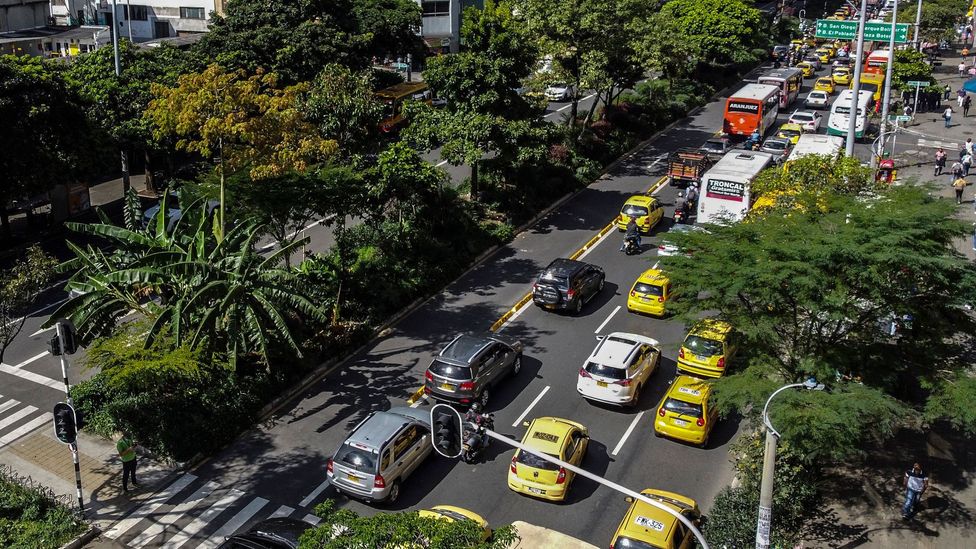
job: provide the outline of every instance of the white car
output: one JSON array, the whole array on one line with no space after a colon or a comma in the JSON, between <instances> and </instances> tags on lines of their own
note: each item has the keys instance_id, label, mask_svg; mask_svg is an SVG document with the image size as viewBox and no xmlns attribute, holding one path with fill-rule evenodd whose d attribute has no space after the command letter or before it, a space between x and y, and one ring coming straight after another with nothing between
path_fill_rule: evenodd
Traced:
<instances>
[{"instance_id":1,"label":"white car","mask_svg":"<svg viewBox=\"0 0 976 549\"><path fill-rule=\"evenodd\" d=\"M804 102L806 107L810 108L823 109L828 108L831 97L827 92L820 90L815 90L808 93Z\"/></svg>"},{"instance_id":2,"label":"white car","mask_svg":"<svg viewBox=\"0 0 976 549\"><path fill-rule=\"evenodd\" d=\"M586 399L609 404L637 406L642 388L659 365L661 353L656 340L645 336L629 333L615 332L605 336L598 336L598 343L578 373L577 391Z\"/></svg>"},{"instance_id":3,"label":"white car","mask_svg":"<svg viewBox=\"0 0 976 549\"><path fill-rule=\"evenodd\" d=\"M676 224L671 227L668 232L663 236L658 248L658 257L664 257L677 255L681 252L677 245L674 244L667 239L667 234L683 232L697 231L706 233L709 232L700 226L683 224Z\"/></svg>"},{"instance_id":4,"label":"white car","mask_svg":"<svg viewBox=\"0 0 976 549\"><path fill-rule=\"evenodd\" d=\"M575 91L572 85L563 83L556 83L546 87L545 94L546 98L551 101L566 101L573 97Z\"/></svg>"},{"instance_id":5,"label":"white car","mask_svg":"<svg viewBox=\"0 0 976 549\"><path fill-rule=\"evenodd\" d=\"M811 111L801 111L797 110L789 118L788 123L799 124L805 132L811 132L816 133L819 129L821 125L823 116L820 113Z\"/></svg>"}]
</instances>

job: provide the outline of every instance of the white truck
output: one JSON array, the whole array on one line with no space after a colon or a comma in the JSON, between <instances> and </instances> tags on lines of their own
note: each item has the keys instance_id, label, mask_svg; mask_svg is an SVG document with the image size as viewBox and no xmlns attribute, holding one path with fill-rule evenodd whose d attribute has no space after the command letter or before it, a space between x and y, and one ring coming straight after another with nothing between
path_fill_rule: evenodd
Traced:
<instances>
[{"instance_id":1,"label":"white truck","mask_svg":"<svg viewBox=\"0 0 976 549\"><path fill-rule=\"evenodd\" d=\"M725 155L701 177L697 210L697 223L723 223L741 221L752 206L751 184L761 171L772 164L772 158L770 154L755 151L733 150Z\"/></svg>"}]
</instances>

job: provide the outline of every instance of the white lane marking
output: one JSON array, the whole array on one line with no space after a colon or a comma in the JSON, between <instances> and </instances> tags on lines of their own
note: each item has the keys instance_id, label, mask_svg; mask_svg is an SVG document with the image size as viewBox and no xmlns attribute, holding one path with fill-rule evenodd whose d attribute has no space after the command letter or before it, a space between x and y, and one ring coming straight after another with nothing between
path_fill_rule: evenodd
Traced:
<instances>
[{"instance_id":1,"label":"white lane marking","mask_svg":"<svg viewBox=\"0 0 976 549\"><path fill-rule=\"evenodd\" d=\"M557 109L553 114L564 110L571 107L571 104L568 104L564 106Z\"/></svg>"},{"instance_id":2,"label":"white lane marking","mask_svg":"<svg viewBox=\"0 0 976 549\"><path fill-rule=\"evenodd\" d=\"M311 514L307 514L301 519L304 521L309 523L313 525L317 525L319 524L321 520L320 518L316 516Z\"/></svg>"},{"instance_id":3,"label":"white lane marking","mask_svg":"<svg viewBox=\"0 0 976 549\"><path fill-rule=\"evenodd\" d=\"M659 261L658 261L653 264L652 269L657 269L658 265L659 265Z\"/></svg>"},{"instance_id":4,"label":"white lane marking","mask_svg":"<svg viewBox=\"0 0 976 549\"><path fill-rule=\"evenodd\" d=\"M303 499L299 502L299 506L304 507L308 506L311 502L323 492L329 485L329 481L327 479L318 486L308 495Z\"/></svg>"},{"instance_id":5,"label":"white lane marking","mask_svg":"<svg viewBox=\"0 0 976 549\"><path fill-rule=\"evenodd\" d=\"M651 192L652 196L655 195L668 185L662 183L657 186L658 187Z\"/></svg>"},{"instance_id":6,"label":"white lane marking","mask_svg":"<svg viewBox=\"0 0 976 549\"><path fill-rule=\"evenodd\" d=\"M37 408L33 406L28 406L25 408L21 409L14 413L0 420L0 429L3 429L13 424L22 418L27 416L37 411Z\"/></svg>"},{"instance_id":7,"label":"white lane marking","mask_svg":"<svg viewBox=\"0 0 976 549\"><path fill-rule=\"evenodd\" d=\"M440 167L448 163L448 161L446 160L442 160L442 161L435 165L435 167Z\"/></svg>"},{"instance_id":8,"label":"white lane marking","mask_svg":"<svg viewBox=\"0 0 976 549\"><path fill-rule=\"evenodd\" d=\"M29 364L45 356L49 355L49 351L45 351L34 356L13 366L15 368L20 368Z\"/></svg>"},{"instance_id":9,"label":"white lane marking","mask_svg":"<svg viewBox=\"0 0 976 549\"><path fill-rule=\"evenodd\" d=\"M530 404L517 419L513 422L512 427L515 427L519 425L532 409L542 398L549 390L550 386L546 385L540 393Z\"/></svg>"},{"instance_id":10,"label":"white lane marking","mask_svg":"<svg viewBox=\"0 0 976 549\"><path fill-rule=\"evenodd\" d=\"M653 163L649 165L647 169L650 170L654 169L662 160L661 158L657 158Z\"/></svg>"},{"instance_id":11,"label":"white lane marking","mask_svg":"<svg viewBox=\"0 0 976 549\"><path fill-rule=\"evenodd\" d=\"M50 309L63 303L69 299L64 297L63 299L37 310L30 313L26 316L33 316L37 314ZM15 319L8 322L5 327L22 321L26 317L22 317Z\"/></svg>"},{"instance_id":12,"label":"white lane marking","mask_svg":"<svg viewBox=\"0 0 976 549\"><path fill-rule=\"evenodd\" d=\"M500 332L517 318L527 309L532 305L533 305L533 301L531 299L521 307L514 313L500 326L496 332Z\"/></svg>"},{"instance_id":13,"label":"white lane marking","mask_svg":"<svg viewBox=\"0 0 976 549\"><path fill-rule=\"evenodd\" d=\"M559 108L554 111L547 114L542 118L545 118L554 115L572 106L571 102ZM579 104L592 98L597 94L591 94L579 100L578 103Z\"/></svg>"},{"instance_id":14,"label":"white lane marking","mask_svg":"<svg viewBox=\"0 0 976 549\"><path fill-rule=\"evenodd\" d=\"M0 405L0 414L20 403L19 401L12 399L7 401Z\"/></svg>"},{"instance_id":15,"label":"white lane marking","mask_svg":"<svg viewBox=\"0 0 976 549\"><path fill-rule=\"evenodd\" d=\"M210 524L211 520L223 512L235 501L246 494L235 489L231 489L212 506L194 520L178 533L167 541L166 546L173 549L177 549L183 545L191 539L205 527Z\"/></svg>"},{"instance_id":16,"label":"white lane marking","mask_svg":"<svg viewBox=\"0 0 976 549\"><path fill-rule=\"evenodd\" d=\"M582 260L612 234L619 232L615 229L611 228L596 242L582 254L576 260Z\"/></svg>"},{"instance_id":17,"label":"white lane marking","mask_svg":"<svg viewBox=\"0 0 976 549\"><path fill-rule=\"evenodd\" d=\"M277 510L268 517L269 519L272 518L287 517L294 512L294 508L290 507L286 505L281 505Z\"/></svg>"},{"instance_id":18,"label":"white lane marking","mask_svg":"<svg viewBox=\"0 0 976 549\"><path fill-rule=\"evenodd\" d=\"M422 402L429 400L427 396L428 395L424 394L419 398L414 402L414 403L410 405L410 408L416 408L420 406Z\"/></svg>"},{"instance_id":19,"label":"white lane marking","mask_svg":"<svg viewBox=\"0 0 976 549\"><path fill-rule=\"evenodd\" d=\"M287 240L292 238L304 231L315 227L332 219L336 215L333 214L321 219L310 223L301 229L296 230L286 235L285 239ZM281 241L277 241L268 244L260 248L259 251L262 252L267 251L279 245Z\"/></svg>"},{"instance_id":20,"label":"white lane marking","mask_svg":"<svg viewBox=\"0 0 976 549\"><path fill-rule=\"evenodd\" d=\"M268 503L268 500L257 497L220 528L199 545L200 548L212 548L223 542L225 537L231 535L235 532L264 506Z\"/></svg>"},{"instance_id":21,"label":"white lane marking","mask_svg":"<svg viewBox=\"0 0 976 549\"><path fill-rule=\"evenodd\" d=\"M0 363L0 372L10 374L35 383L56 389L64 389L63 381L57 381L34 373L29 371L17 369L17 368L4 363Z\"/></svg>"},{"instance_id":22,"label":"white lane marking","mask_svg":"<svg viewBox=\"0 0 976 549\"><path fill-rule=\"evenodd\" d=\"M632 433L643 416L646 411L641 411L633 420L628 428L612 452L612 456L616 456L623 446L628 438Z\"/></svg>"},{"instance_id":23,"label":"white lane marking","mask_svg":"<svg viewBox=\"0 0 976 549\"><path fill-rule=\"evenodd\" d=\"M56 329L55 325L47 328L41 328L29 335L31 336L28 337L34 337L43 333L54 330Z\"/></svg>"},{"instance_id":24,"label":"white lane marking","mask_svg":"<svg viewBox=\"0 0 976 549\"><path fill-rule=\"evenodd\" d=\"M162 491L157 493L138 508L126 518L118 522L109 530L104 534L111 539L117 539L145 518L151 515L168 500L198 478L194 475L190 474L185 474L167 487Z\"/></svg>"},{"instance_id":25,"label":"white lane marking","mask_svg":"<svg viewBox=\"0 0 976 549\"><path fill-rule=\"evenodd\" d=\"M138 548L142 547L149 543L152 539L164 531L166 527L176 521L186 513L198 505L215 490L220 487L218 483L210 481L193 493L188 499L159 516L153 516L153 524L133 539L127 542L126 546Z\"/></svg>"},{"instance_id":26,"label":"white lane marking","mask_svg":"<svg viewBox=\"0 0 976 549\"><path fill-rule=\"evenodd\" d=\"M50 412L45 414L34 419L0 438L0 449L13 442L25 435L33 431L46 423L49 423L53 421L53 416Z\"/></svg>"},{"instance_id":27,"label":"white lane marking","mask_svg":"<svg viewBox=\"0 0 976 549\"><path fill-rule=\"evenodd\" d=\"M612 318L622 307L618 305L599 326L594 332L595 333L599 334L606 325Z\"/></svg>"}]
</instances>

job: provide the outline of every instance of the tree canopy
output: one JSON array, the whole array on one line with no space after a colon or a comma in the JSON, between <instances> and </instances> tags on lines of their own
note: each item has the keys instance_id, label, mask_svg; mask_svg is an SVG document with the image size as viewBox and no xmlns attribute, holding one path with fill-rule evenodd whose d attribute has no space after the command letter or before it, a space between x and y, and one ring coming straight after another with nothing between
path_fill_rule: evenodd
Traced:
<instances>
[{"instance_id":1,"label":"tree canopy","mask_svg":"<svg viewBox=\"0 0 976 549\"><path fill-rule=\"evenodd\" d=\"M715 65L724 65L751 62L757 59L756 50L765 48L769 39L766 30L767 24L761 12L750 3L739 0L673 0L662 5L661 13L664 18L672 20L683 37L691 43L691 48L699 55L704 62Z\"/></svg>"}]
</instances>

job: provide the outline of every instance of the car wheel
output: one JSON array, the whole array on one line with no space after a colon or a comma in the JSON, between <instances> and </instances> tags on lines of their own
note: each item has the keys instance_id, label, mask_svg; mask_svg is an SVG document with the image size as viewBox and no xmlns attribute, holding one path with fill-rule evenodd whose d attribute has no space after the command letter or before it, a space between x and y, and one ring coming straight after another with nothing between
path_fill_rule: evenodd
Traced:
<instances>
[{"instance_id":1,"label":"car wheel","mask_svg":"<svg viewBox=\"0 0 976 549\"><path fill-rule=\"evenodd\" d=\"M512 375L514 376L518 374L521 368L521 364L522 356L520 353L516 358L513 364L512 371Z\"/></svg>"},{"instance_id":2,"label":"car wheel","mask_svg":"<svg viewBox=\"0 0 976 549\"><path fill-rule=\"evenodd\" d=\"M638 385L635 390L633 397L629 405L630 407L635 408L638 406L640 397L642 390L642 386Z\"/></svg>"},{"instance_id":3,"label":"car wheel","mask_svg":"<svg viewBox=\"0 0 976 549\"><path fill-rule=\"evenodd\" d=\"M576 303L574 310L577 314L581 312L583 304L583 302L582 298L579 298Z\"/></svg>"},{"instance_id":4,"label":"car wheel","mask_svg":"<svg viewBox=\"0 0 976 549\"><path fill-rule=\"evenodd\" d=\"M658 438L663 438L664 435L655 429L654 432L654 436Z\"/></svg>"},{"instance_id":5,"label":"car wheel","mask_svg":"<svg viewBox=\"0 0 976 549\"><path fill-rule=\"evenodd\" d=\"M391 486L389 494L386 503L391 504L395 503L400 495L400 481L398 480L393 482Z\"/></svg>"},{"instance_id":6,"label":"car wheel","mask_svg":"<svg viewBox=\"0 0 976 549\"><path fill-rule=\"evenodd\" d=\"M482 391L479 397L479 401L483 409L486 407L489 400L490 394L489 387L485 387Z\"/></svg>"}]
</instances>

